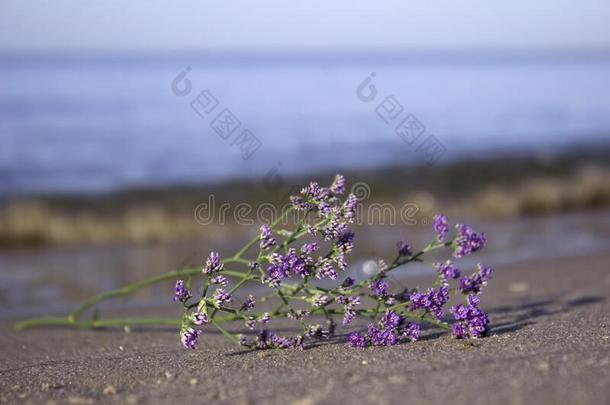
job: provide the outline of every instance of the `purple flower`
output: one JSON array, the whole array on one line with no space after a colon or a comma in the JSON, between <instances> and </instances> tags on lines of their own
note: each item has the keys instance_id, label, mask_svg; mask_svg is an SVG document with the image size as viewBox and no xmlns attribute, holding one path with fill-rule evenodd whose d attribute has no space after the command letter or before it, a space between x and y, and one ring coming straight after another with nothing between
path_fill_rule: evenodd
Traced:
<instances>
[{"instance_id":1,"label":"purple flower","mask_svg":"<svg viewBox=\"0 0 610 405\"><path fill-rule=\"evenodd\" d=\"M346 289L348 289L355 285L355 281L353 278L349 277L347 277L343 282L341 285L341 288Z\"/></svg>"},{"instance_id":2,"label":"purple flower","mask_svg":"<svg viewBox=\"0 0 610 405\"><path fill-rule=\"evenodd\" d=\"M460 258L474 253L486 245L487 241L485 233L477 233L468 225L459 224L455 226L458 228L458 234L453 242L454 246L454 257Z\"/></svg>"},{"instance_id":3,"label":"purple flower","mask_svg":"<svg viewBox=\"0 0 610 405\"><path fill-rule=\"evenodd\" d=\"M278 287L281 281L290 276L293 273L305 277L310 275L310 270L305 259L311 261L311 258L303 258L296 254L296 250L291 248L286 256L281 255L276 253L272 255L271 261L271 265L267 270L267 282L273 287Z\"/></svg>"},{"instance_id":4,"label":"purple flower","mask_svg":"<svg viewBox=\"0 0 610 405\"><path fill-rule=\"evenodd\" d=\"M325 241L335 240L339 238L340 235L348 230L348 225L344 222L343 222L336 218L332 218L322 230L323 237Z\"/></svg>"},{"instance_id":5,"label":"purple flower","mask_svg":"<svg viewBox=\"0 0 610 405\"><path fill-rule=\"evenodd\" d=\"M420 326L414 323L405 324L404 319L400 314L388 309L381 321L377 324L372 323L368 325L367 333L368 341L375 346L390 346L398 344L400 341L402 336L406 337L413 341L419 340L420 334ZM357 337L353 338L357 341Z\"/></svg>"},{"instance_id":6,"label":"purple flower","mask_svg":"<svg viewBox=\"0 0 610 405\"><path fill-rule=\"evenodd\" d=\"M356 216L358 200L356 196L352 193L347 198L343 205L342 211L342 215L348 223L352 223Z\"/></svg>"},{"instance_id":7,"label":"purple flower","mask_svg":"<svg viewBox=\"0 0 610 405\"><path fill-rule=\"evenodd\" d=\"M351 230L347 230L340 235L336 242L336 246L338 251L344 254L352 251L353 247L353 241L355 234Z\"/></svg>"},{"instance_id":8,"label":"purple flower","mask_svg":"<svg viewBox=\"0 0 610 405\"><path fill-rule=\"evenodd\" d=\"M346 190L345 185L346 181L344 176L340 174L337 174L334 179L333 182L330 187L330 190L333 194L338 195L344 194Z\"/></svg>"},{"instance_id":9,"label":"purple flower","mask_svg":"<svg viewBox=\"0 0 610 405\"><path fill-rule=\"evenodd\" d=\"M342 320L342 324L343 326L347 326L351 324L353 321L356 315L356 313L354 310L350 309L346 309Z\"/></svg>"},{"instance_id":10,"label":"purple flower","mask_svg":"<svg viewBox=\"0 0 610 405\"><path fill-rule=\"evenodd\" d=\"M480 299L478 295L469 295L467 299L469 305L476 307L478 307L479 303L480 303Z\"/></svg>"},{"instance_id":11,"label":"purple flower","mask_svg":"<svg viewBox=\"0 0 610 405\"><path fill-rule=\"evenodd\" d=\"M220 308L224 307L225 304L231 302L232 298L231 294L226 291L226 290L222 288L217 288L213 294L213 298L217 307Z\"/></svg>"},{"instance_id":12,"label":"purple flower","mask_svg":"<svg viewBox=\"0 0 610 405\"><path fill-rule=\"evenodd\" d=\"M253 330L255 329L256 325L256 321L254 317L249 317L245 324L248 329Z\"/></svg>"},{"instance_id":13,"label":"purple flower","mask_svg":"<svg viewBox=\"0 0 610 405\"><path fill-rule=\"evenodd\" d=\"M197 330L190 328L183 330L181 337L181 341L184 347L188 349L195 349L199 339L201 332L200 330Z\"/></svg>"},{"instance_id":14,"label":"purple flower","mask_svg":"<svg viewBox=\"0 0 610 405\"><path fill-rule=\"evenodd\" d=\"M324 187L320 187L318 183L312 180L308 186L304 187L301 191L301 195L307 198L313 199L313 200L318 202L326 199L329 195L329 189Z\"/></svg>"},{"instance_id":15,"label":"purple flower","mask_svg":"<svg viewBox=\"0 0 610 405\"><path fill-rule=\"evenodd\" d=\"M465 306L461 304L451 308L451 312L453 313L455 319L458 320L463 320L467 319L468 315L468 307Z\"/></svg>"},{"instance_id":16,"label":"purple flower","mask_svg":"<svg viewBox=\"0 0 610 405\"><path fill-rule=\"evenodd\" d=\"M453 333L456 338L465 339L474 339L478 338L487 332L489 323L489 319L486 313L480 309L478 307L479 300L477 296L472 295L468 297L468 305L466 306L461 304L451 308L451 310L457 323L453 324Z\"/></svg>"},{"instance_id":17,"label":"purple flower","mask_svg":"<svg viewBox=\"0 0 610 405\"><path fill-rule=\"evenodd\" d=\"M213 284L221 285L222 286L226 286L227 284L227 278L221 275L216 276L212 277L211 282Z\"/></svg>"},{"instance_id":18,"label":"purple flower","mask_svg":"<svg viewBox=\"0 0 610 405\"><path fill-rule=\"evenodd\" d=\"M224 265L221 261L220 256L217 252L211 252L210 255L206 261L206 264L202 271L205 274L211 274L219 272L223 270Z\"/></svg>"},{"instance_id":19,"label":"purple flower","mask_svg":"<svg viewBox=\"0 0 610 405\"><path fill-rule=\"evenodd\" d=\"M310 270L308 269L306 260L310 263L312 259L305 256L302 257L297 254L295 249L291 248L288 252L284 259L283 265L288 271L303 277L309 276Z\"/></svg>"},{"instance_id":20,"label":"purple flower","mask_svg":"<svg viewBox=\"0 0 610 405\"><path fill-rule=\"evenodd\" d=\"M293 205L294 209L298 210L299 211L309 211L313 209L314 205L310 203L304 198L300 196L291 196L290 199Z\"/></svg>"},{"instance_id":21,"label":"purple flower","mask_svg":"<svg viewBox=\"0 0 610 405\"><path fill-rule=\"evenodd\" d=\"M463 277L460 281L459 288L463 294L478 294L491 278L492 274L492 269L489 267L484 267L479 262L478 267L478 271L474 273L469 277Z\"/></svg>"},{"instance_id":22,"label":"purple flower","mask_svg":"<svg viewBox=\"0 0 610 405\"><path fill-rule=\"evenodd\" d=\"M207 314L199 310L192 315L192 320L194 324L199 326L202 325L206 324L209 322L209 318Z\"/></svg>"},{"instance_id":23,"label":"purple flower","mask_svg":"<svg viewBox=\"0 0 610 405\"><path fill-rule=\"evenodd\" d=\"M328 259L324 258L317 263L318 271L316 275L319 278L329 278L333 280L337 279L337 273L332 264Z\"/></svg>"},{"instance_id":24,"label":"purple flower","mask_svg":"<svg viewBox=\"0 0 610 405\"><path fill-rule=\"evenodd\" d=\"M268 281L271 286L275 287L279 286L280 282L284 279L288 277L288 268L283 264L276 265L271 265L267 270Z\"/></svg>"},{"instance_id":25,"label":"purple flower","mask_svg":"<svg viewBox=\"0 0 610 405\"><path fill-rule=\"evenodd\" d=\"M360 304L360 297L358 296L347 296L341 295L337 297L337 302L340 304L344 305L350 309L352 309L356 306Z\"/></svg>"},{"instance_id":26,"label":"purple flower","mask_svg":"<svg viewBox=\"0 0 610 405\"><path fill-rule=\"evenodd\" d=\"M315 252L316 250L317 252L318 247L317 243L313 242L315 243L308 243L303 245L301 249L301 252L305 254L310 254Z\"/></svg>"},{"instance_id":27,"label":"purple flower","mask_svg":"<svg viewBox=\"0 0 610 405\"><path fill-rule=\"evenodd\" d=\"M414 342L420 339L421 333L421 329L419 324L413 323L408 323L404 329L403 330L404 335L411 339Z\"/></svg>"},{"instance_id":28,"label":"purple flower","mask_svg":"<svg viewBox=\"0 0 610 405\"><path fill-rule=\"evenodd\" d=\"M344 311L345 309L344 317L342 323L345 326L350 325L356 315L354 308L360 304L360 297L356 296L347 296L341 295L337 297L336 301L340 304L344 305Z\"/></svg>"},{"instance_id":29,"label":"purple flower","mask_svg":"<svg viewBox=\"0 0 610 405\"><path fill-rule=\"evenodd\" d=\"M372 344L376 346L381 345L383 345L384 341L381 330L374 324L370 323L372 324L369 324L367 330L367 334Z\"/></svg>"},{"instance_id":30,"label":"purple flower","mask_svg":"<svg viewBox=\"0 0 610 405\"><path fill-rule=\"evenodd\" d=\"M253 309L255 305L256 301L254 296L251 294L249 294L247 299L242 306L242 310L249 311Z\"/></svg>"},{"instance_id":31,"label":"purple flower","mask_svg":"<svg viewBox=\"0 0 610 405\"><path fill-rule=\"evenodd\" d=\"M317 294L312 297L311 301L313 306L316 307L320 307L328 303L330 300L328 296L321 294Z\"/></svg>"},{"instance_id":32,"label":"purple flower","mask_svg":"<svg viewBox=\"0 0 610 405\"><path fill-rule=\"evenodd\" d=\"M275 334L270 334L268 339L268 343L273 347L281 349L292 348L299 346L299 339L297 338L286 337Z\"/></svg>"},{"instance_id":33,"label":"purple flower","mask_svg":"<svg viewBox=\"0 0 610 405\"><path fill-rule=\"evenodd\" d=\"M450 280L459 278L461 273L459 269L450 261L446 261L445 263L435 263L434 266L436 267L439 274L443 282L443 284L447 284Z\"/></svg>"},{"instance_id":34,"label":"purple flower","mask_svg":"<svg viewBox=\"0 0 610 405\"><path fill-rule=\"evenodd\" d=\"M409 299L411 302L411 310L423 309L428 312L431 312L438 320L442 320L445 315L442 307L449 301L449 291L447 287L444 286L439 289L428 289L426 293L414 292L410 295Z\"/></svg>"},{"instance_id":35,"label":"purple flower","mask_svg":"<svg viewBox=\"0 0 610 405\"><path fill-rule=\"evenodd\" d=\"M385 329L379 329L375 324L370 324L368 327L368 335L370 340L373 345L378 346L390 346L398 344L400 339L396 332L395 328L388 327L384 330Z\"/></svg>"},{"instance_id":36,"label":"purple flower","mask_svg":"<svg viewBox=\"0 0 610 405\"><path fill-rule=\"evenodd\" d=\"M448 224L448 217L444 215L434 215L434 221L433 228L436 234L437 234L437 238L439 242L443 242L447 234L449 229Z\"/></svg>"},{"instance_id":37,"label":"purple flower","mask_svg":"<svg viewBox=\"0 0 610 405\"><path fill-rule=\"evenodd\" d=\"M269 249L277 244L277 240L276 239L272 237L272 229L267 225L262 225L260 228L260 248L264 250L268 250Z\"/></svg>"},{"instance_id":38,"label":"purple flower","mask_svg":"<svg viewBox=\"0 0 610 405\"><path fill-rule=\"evenodd\" d=\"M398 244L398 251L400 256L408 257L412 255L412 251L410 245L404 241L399 241Z\"/></svg>"},{"instance_id":39,"label":"purple flower","mask_svg":"<svg viewBox=\"0 0 610 405\"><path fill-rule=\"evenodd\" d=\"M459 323L453 324L452 329L453 334L456 338L461 339L465 339L469 336L468 335L462 324Z\"/></svg>"},{"instance_id":40,"label":"purple flower","mask_svg":"<svg viewBox=\"0 0 610 405\"><path fill-rule=\"evenodd\" d=\"M349 334L348 339L349 342L352 347L363 348L364 348L368 347L369 343L366 336L358 332L353 332Z\"/></svg>"},{"instance_id":41,"label":"purple flower","mask_svg":"<svg viewBox=\"0 0 610 405\"><path fill-rule=\"evenodd\" d=\"M310 267L308 267L306 262L302 259L298 258L294 263L292 266L292 270L295 274L300 276L303 278L308 277L310 274Z\"/></svg>"},{"instance_id":42,"label":"purple flower","mask_svg":"<svg viewBox=\"0 0 610 405\"><path fill-rule=\"evenodd\" d=\"M387 297L389 288L390 287L388 283L382 279L382 280L375 281L375 282L370 285L370 287L376 297L383 298Z\"/></svg>"},{"instance_id":43,"label":"purple flower","mask_svg":"<svg viewBox=\"0 0 610 405\"><path fill-rule=\"evenodd\" d=\"M479 271L479 274L481 278L484 283L489 281L492 277L492 275L493 271L491 267L485 267L480 262L477 266Z\"/></svg>"},{"instance_id":44,"label":"purple flower","mask_svg":"<svg viewBox=\"0 0 610 405\"><path fill-rule=\"evenodd\" d=\"M319 204L318 208L320 212L321 215L328 218L332 214L336 212L336 208L328 202L326 201L321 201Z\"/></svg>"},{"instance_id":45,"label":"purple flower","mask_svg":"<svg viewBox=\"0 0 610 405\"><path fill-rule=\"evenodd\" d=\"M395 312L390 310L388 310L385 315L383 320L386 326L390 328L398 328L403 321L403 318Z\"/></svg>"},{"instance_id":46,"label":"purple flower","mask_svg":"<svg viewBox=\"0 0 610 405\"><path fill-rule=\"evenodd\" d=\"M183 280L177 280L174 291L175 291L173 299L174 303L175 302L179 301L184 303L189 299L192 297L192 296L188 289L185 288Z\"/></svg>"}]
</instances>

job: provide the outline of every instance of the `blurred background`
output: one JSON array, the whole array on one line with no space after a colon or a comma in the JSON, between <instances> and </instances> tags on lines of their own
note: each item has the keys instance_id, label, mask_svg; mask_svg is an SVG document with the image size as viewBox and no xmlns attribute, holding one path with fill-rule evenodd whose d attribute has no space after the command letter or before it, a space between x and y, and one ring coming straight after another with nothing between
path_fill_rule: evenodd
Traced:
<instances>
[{"instance_id":1,"label":"blurred background","mask_svg":"<svg viewBox=\"0 0 610 405\"><path fill-rule=\"evenodd\" d=\"M257 232L262 204L279 207L309 178L329 183L338 171L365 190L361 196L367 232L358 234L354 273L375 254L390 255L400 237L421 245L430 235L430 218L439 211L488 231L491 242L487 260L493 263L605 251L610 245L610 5L603 0L527 2L520 0L500 5L482 1L418 3L407 2L321 1L293 4L276 1L215 3L142 1L94 1L83 3L60 0L53 3L4 1L0 8L0 317L60 312L92 293L187 264L200 264L211 248L229 255ZM168 300L172 290L167 285L144 294L138 306ZM253 208L243 219L236 209L241 202ZM395 215L374 210L381 203L394 208Z\"/></svg>"}]
</instances>

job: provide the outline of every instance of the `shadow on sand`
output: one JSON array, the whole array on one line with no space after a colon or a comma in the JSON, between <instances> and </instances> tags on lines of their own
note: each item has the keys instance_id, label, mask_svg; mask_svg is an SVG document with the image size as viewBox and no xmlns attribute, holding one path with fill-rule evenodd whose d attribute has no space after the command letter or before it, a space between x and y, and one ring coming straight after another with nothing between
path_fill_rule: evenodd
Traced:
<instances>
[{"instance_id":1,"label":"shadow on sand","mask_svg":"<svg viewBox=\"0 0 610 405\"><path fill-rule=\"evenodd\" d=\"M488 311L490 316L494 318L500 319L500 323L492 323L490 335L498 335L506 333L514 332L525 327L536 323L538 319L542 317L560 313L567 313L577 308L603 302L604 298L597 296L586 296L566 301L559 299L540 300L518 305L502 306L495 307ZM309 350L318 347L328 345L344 344L347 339L348 333L336 335L330 338L309 343L304 350ZM432 340L449 333L448 331L432 326L422 325L422 336L421 341ZM227 354L227 356L232 356L246 354L257 350L249 349ZM295 329L287 328L282 331L289 332L299 332Z\"/></svg>"},{"instance_id":2,"label":"shadow on sand","mask_svg":"<svg viewBox=\"0 0 610 405\"><path fill-rule=\"evenodd\" d=\"M555 314L569 312L576 308L602 302L604 299L598 296L586 296L567 301L554 299L541 300L519 305L503 306L493 308L489 311L489 315L494 318L500 319L500 323L493 323L492 328L490 333L494 335L500 335L505 333L514 332L526 326L534 324L538 318Z\"/></svg>"}]
</instances>

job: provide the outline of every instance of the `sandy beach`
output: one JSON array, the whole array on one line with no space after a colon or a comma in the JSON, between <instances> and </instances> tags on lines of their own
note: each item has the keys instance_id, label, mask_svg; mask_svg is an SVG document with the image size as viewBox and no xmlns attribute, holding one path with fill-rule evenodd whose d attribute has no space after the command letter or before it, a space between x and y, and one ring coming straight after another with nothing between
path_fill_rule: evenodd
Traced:
<instances>
[{"instance_id":1,"label":"sandy beach","mask_svg":"<svg viewBox=\"0 0 610 405\"><path fill-rule=\"evenodd\" d=\"M588 404L608 403L610 395L610 254L599 253L594 256L536 260L496 267L496 274L484 297L484 308L489 311L492 322L491 335L468 346L438 330L426 329L422 341L388 348L352 349L342 336L307 349L260 352L242 352L217 333L205 333L198 351L186 351L180 346L175 331L168 329L125 332L119 330L85 331L51 328L16 332L8 320L2 321L0 387L0 400L5 403L165 403L172 401L183 403L260 403L295 404L354 403L397 404L401 403L512 404L530 403L543 404L567 403Z\"/></svg>"},{"instance_id":2,"label":"sandy beach","mask_svg":"<svg viewBox=\"0 0 610 405\"><path fill-rule=\"evenodd\" d=\"M610 405L610 23L610 1L585 0L572 6L547 0L528 2L360 2L181 2L179 7L147 2L54 2L52 7L7 0L0 9L0 404L253 404L310 405L327 404Z\"/></svg>"}]
</instances>

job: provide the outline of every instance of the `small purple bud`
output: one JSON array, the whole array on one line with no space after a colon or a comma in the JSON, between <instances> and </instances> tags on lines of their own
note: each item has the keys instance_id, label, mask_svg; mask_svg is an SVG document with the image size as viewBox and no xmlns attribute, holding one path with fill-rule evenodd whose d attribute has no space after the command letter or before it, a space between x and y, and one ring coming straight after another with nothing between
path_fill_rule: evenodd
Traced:
<instances>
[{"instance_id":1,"label":"small purple bud","mask_svg":"<svg viewBox=\"0 0 610 405\"><path fill-rule=\"evenodd\" d=\"M412 251L410 245L404 241L399 241L398 244L398 251L400 256L408 257L412 255Z\"/></svg>"},{"instance_id":2,"label":"small purple bud","mask_svg":"<svg viewBox=\"0 0 610 405\"><path fill-rule=\"evenodd\" d=\"M188 349L195 349L198 343L201 332L200 330L197 330L190 328L183 330L181 337L181 340L184 347Z\"/></svg>"},{"instance_id":3,"label":"small purple bud","mask_svg":"<svg viewBox=\"0 0 610 405\"><path fill-rule=\"evenodd\" d=\"M173 299L174 303L175 302L179 301L184 303L189 300L192 296L188 289L185 288L183 280L177 280L174 291L175 291Z\"/></svg>"},{"instance_id":4,"label":"small purple bud","mask_svg":"<svg viewBox=\"0 0 610 405\"><path fill-rule=\"evenodd\" d=\"M449 229L448 222L448 217L444 215L436 215L434 218L433 228L437 235L438 242L443 242L447 234Z\"/></svg>"},{"instance_id":5,"label":"small purple bud","mask_svg":"<svg viewBox=\"0 0 610 405\"><path fill-rule=\"evenodd\" d=\"M224 265L221 261L220 256L217 252L211 252L202 271L205 274L211 274L219 272L223 270Z\"/></svg>"}]
</instances>

